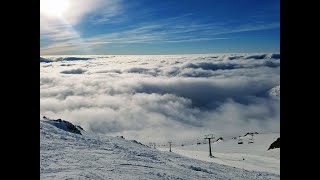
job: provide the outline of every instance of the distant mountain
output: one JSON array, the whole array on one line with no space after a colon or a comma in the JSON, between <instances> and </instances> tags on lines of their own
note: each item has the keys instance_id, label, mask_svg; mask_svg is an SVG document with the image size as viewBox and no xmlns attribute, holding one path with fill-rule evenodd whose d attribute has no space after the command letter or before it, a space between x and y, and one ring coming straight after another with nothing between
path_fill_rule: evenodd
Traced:
<instances>
[{"instance_id":1,"label":"distant mountain","mask_svg":"<svg viewBox=\"0 0 320 180\"><path fill-rule=\"evenodd\" d=\"M44 63L48 63L53 61L51 60L40 57L40 64L41 62Z\"/></svg>"},{"instance_id":2,"label":"distant mountain","mask_svg":"<svg viewBox=\"0 0 320 180\"><path fill-rule=\"evenodd\" d=\"M86 57L71 57L65 56L67 57L56 57L46 58L40 57L40 64L41 62L44 63L56 62L61 61L84 61L93 59L94 58Z\"/></svg>"}]
</instances>

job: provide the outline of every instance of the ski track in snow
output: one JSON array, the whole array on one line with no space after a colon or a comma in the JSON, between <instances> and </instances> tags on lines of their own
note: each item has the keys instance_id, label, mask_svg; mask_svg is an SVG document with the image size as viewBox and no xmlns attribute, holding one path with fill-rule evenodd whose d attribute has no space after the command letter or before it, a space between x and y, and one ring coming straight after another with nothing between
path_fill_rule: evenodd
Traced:
<instances>
[{"instance_id":1,"label":"ski track in snow","mask_svg":"<svg viewBox=\"0 0 320 180\"><path fill-rule=\"evenodd\" d=\"M43 179L131 179L195 179L214 179L218 180L227 179L243 179L247 180L256 179L280 179L280 176L272 173L250 171L236 168L215 163L202 161L185 157L174 153L165 152L143 146L133 142L120 138L100 135L82 131L82 135L74 134L60 129L40 119L40 178Z\"/></svg>"}]
</instances>

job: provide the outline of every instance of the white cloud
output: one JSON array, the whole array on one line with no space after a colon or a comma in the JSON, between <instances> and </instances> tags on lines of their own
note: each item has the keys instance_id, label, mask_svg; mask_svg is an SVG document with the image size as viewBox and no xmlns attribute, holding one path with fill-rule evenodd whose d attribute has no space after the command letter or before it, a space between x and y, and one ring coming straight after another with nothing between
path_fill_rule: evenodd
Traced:
<instances>
[{"instance_id":1,"label":"white cloud","mask_svg":"<svg viewBox=\"0 0 320 180\"><path fill-rule=\"evenodd\" d=\"M280 60L271 58L279 56L270 54L264 55L264 59L259 59L260 56L249 54L219 54L221 55L141 56L111 56L55 57L48 57L54 62L46 63L40 63L40 114L48 117L64 119L79 124L89 131L114 135L123 135L128 138L147 142L153 139L159 142L171 139L186 139L201 136L206 132L214 133L218 135L229 135L251 131L279 131L280 110L279 99L269 98L269 90L280 83ZM270 62L277 65L269 66Z\"/></svg>"}]
</instances>

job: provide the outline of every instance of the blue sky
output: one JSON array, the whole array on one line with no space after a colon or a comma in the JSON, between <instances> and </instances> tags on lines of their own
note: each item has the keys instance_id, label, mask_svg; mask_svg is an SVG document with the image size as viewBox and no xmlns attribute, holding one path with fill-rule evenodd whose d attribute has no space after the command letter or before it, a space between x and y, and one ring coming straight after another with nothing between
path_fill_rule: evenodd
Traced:
<instances>
[{"instance_id":1,"label":"blue sky","mask_svg":"<svg viewBox=\"0 0 320 180\"><path fill-rule=\"evenodd\" d=\"M280 52L280 4L279 0L199 0L164 0L160 1L154 0L141 0L137 1L121 0L41 0L40 19L40 55L97 54L182 54L242 52ZM55 7L56 11L51 12Z\"/></svg>"}]
</instances>

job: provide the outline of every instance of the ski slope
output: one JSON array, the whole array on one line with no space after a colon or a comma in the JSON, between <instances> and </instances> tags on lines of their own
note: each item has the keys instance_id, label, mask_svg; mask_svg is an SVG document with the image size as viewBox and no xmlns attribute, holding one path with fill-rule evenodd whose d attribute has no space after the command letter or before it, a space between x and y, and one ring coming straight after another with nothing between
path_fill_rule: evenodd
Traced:
<instances>
[{"instance_id":1,"label":"ski slope","mask_svg":"<svg viewBox=\"0 0 320 180\"><path fill-rule=\"evenodd\" d=\"M150 148L132 141L120 138L94 134L81 130L82 135L68 132L53 123L49 123L45 120L40 120L40 178L45 179L140 179L215 179L219 180L226 179L243 179L247 180L256 179L280 179L280 176L272 173L258 172L250 171L214 163L197 160L182 156L178 154L174 153L165 152Z\"/></svg>"},{"instance_id":2,"label":"ski slope","mask_svg":"<svg viewBox=\"0 0 320 180\"><path fill-rule=\"evenodd\" d=\"M254 143L248 143L251 136L250 135L242 137L243 141L243 144L238 144L238 139L226 138L222 141L212 143L212 154L214 158L209 158L209 145L207 144L180 146L176 146L172 148L173 152L184 156L204 161L217 163L230 166L248 170L267 172L276 174L280 175L280 149L267 150L273 141L274 142L279 136L280 138L280 133L270 133L268 134L258 134L253 136ZM161 148L159 150L168 151L168 148Z\"/></svg>"}]
</instances>

